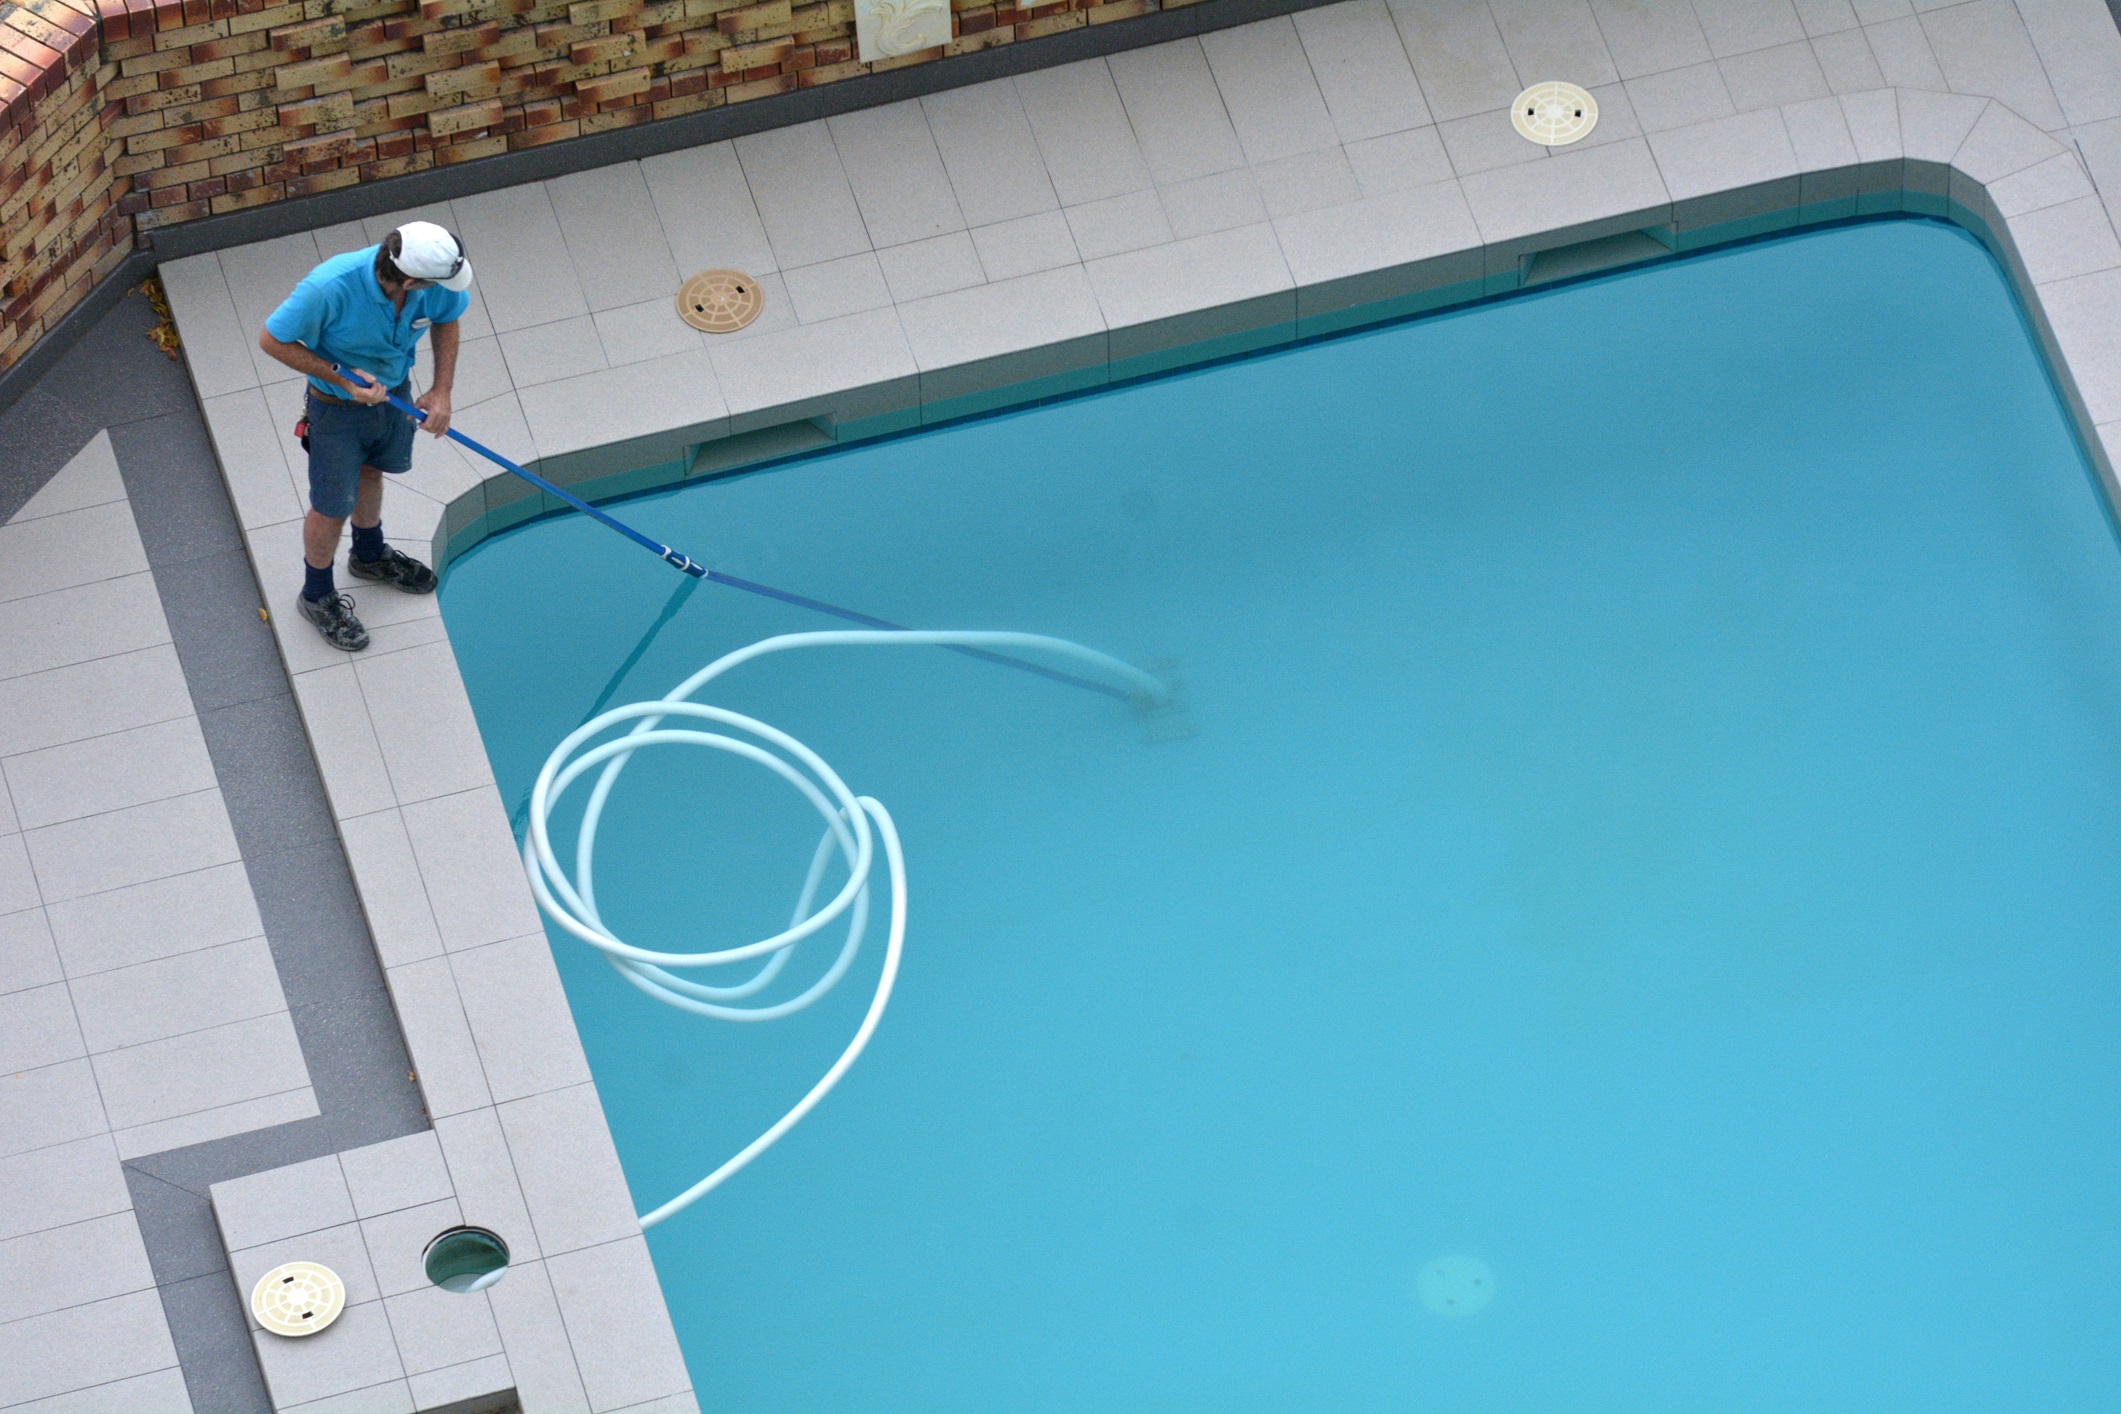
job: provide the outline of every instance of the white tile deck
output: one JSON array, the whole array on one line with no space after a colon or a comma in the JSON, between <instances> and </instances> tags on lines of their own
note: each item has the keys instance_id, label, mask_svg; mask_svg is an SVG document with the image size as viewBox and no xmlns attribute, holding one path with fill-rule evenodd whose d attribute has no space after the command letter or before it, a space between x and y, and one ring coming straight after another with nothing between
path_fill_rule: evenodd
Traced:
<instances>
[{"instance_id":1,"label":"white tile deck","mask_svg":"<svg viewBox=\"0 0 2121 1414\"><path fill-rule=\"evenodd\" d=\"M859 438L1020 398L1518 288L1534 256L1634 232L1682 249L1814 221L1902 209L1976 225L2013 273L2104 475L2121 436L2121 41L2097 0L1912 5L1894 0L1352 0L1283 19L446 204L431 214L464 229L481 273L458 389L461 427L550 475L601 490L651 462L737 464L726 440L803 422L809 439ZM433 603L362 595L376 644L351 665L298 623L277 628L432 1113L449 1185L400 1210L399 1236L451 1212L504 1233L521 1261L445 1352L388 1334L419 1302L376 1299L302 1358L266 1351L281 1405L357 1390L393 1409L507 1377L530 1410L692 1406L668 1325L614 1322L614 1291L635 1319L649 1266L455 672ZM310 258L381 233L384 219L165 267L190 363L258 570L276 608L294 595L301 485L285 442L297 386L252 356L252 330ZM447 550L541 508L486 467L427 444L387 511L392 534ZM56 631L99 632L99 658L154 649L108 627L123 577L0 603L0 681L54 666L38 645ZM740 336L687 338L668 306L679 277L724 264L762 276L768 311ZM1525 83L1553 76L1595 87L1604 117L1585 144L1550 152L1517 140L1503 109ZM71 1155L89 1064L62 1058L49 1071L47 1154ZM20 928L0 942L43 987L54 956L90 946L69 908L46 907L57 942ZM0 839L0 901L33 857L6 841L65 827L17 822ZM367 1245L388 1240L390 1214L333 1217ZM640 239L615 255L593 232L614 211ZM500 1023L527 1014L555 1049L525 1049ZM241 1220L247 1198L216 1193L224 1226ZM287 1235L261 1230L229 1235L235 1252Z\"/></svg>"},{"instance_id":2,"label":"white tile deck","mask_svg":"<svg viewBox=\"0 0 2121 1414\"><path fill-rule=\"evenodd\" d=\"M0 735L0 1153L0 1383L0 1407L34 1407L78 1393L83 1406L188 1411L190 1405L120 1166L122 1159L316 1114L316 1101L146 559L107 434L100 434L0 530Z\"/></svg>"}]
</instances>

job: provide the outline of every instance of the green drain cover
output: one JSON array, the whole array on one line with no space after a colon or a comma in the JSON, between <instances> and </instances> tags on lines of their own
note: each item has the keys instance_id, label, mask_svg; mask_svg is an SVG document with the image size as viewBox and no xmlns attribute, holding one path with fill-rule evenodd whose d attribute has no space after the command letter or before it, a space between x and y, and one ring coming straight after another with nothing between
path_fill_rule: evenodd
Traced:
<instances>
[{"instance_id":1,"label":"green drain cover","mask_svg":"<svg viewBox=\"0 0 2121 1414\"><path fill-rule=\"evenodd\" d=\"M431 1282L447 1291L465 1293L481 1290L494 1284L504 1275L509 1261L508 1248L499 1236L483 1228L464 1226L441 1233L429 1243L424 1255L424 1269Z\"/></svg>"}]
</instances>

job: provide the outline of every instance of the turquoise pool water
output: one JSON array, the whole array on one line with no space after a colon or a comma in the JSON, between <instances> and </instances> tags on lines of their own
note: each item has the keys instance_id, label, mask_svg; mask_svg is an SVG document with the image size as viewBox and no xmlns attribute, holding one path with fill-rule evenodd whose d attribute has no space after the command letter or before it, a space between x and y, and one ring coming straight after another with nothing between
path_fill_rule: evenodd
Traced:
<instances>
[{"instance_id":1,"label":"turquoise pool water","mask_svg":"<svg viewBox=\"0 0 2121 1414\"><path fill-rule=\"evenodd\" d=\"M2091 479L2001 277L1975 243L1937 224L1893 222L1758 245L628 502L634 522L731 572L920 626L1024 628L1176 668L1196 737L1154 745L1124 705L931 650L804 655L739 669L715 699L791 730L896 814L914 900L903 978L873 1047L821 1109L750 1169L650 1238L703 1405L725 1410L2111 1410L2121 1368L2121 556ZM652 698L725 649L823 621L711 585L681 596L670 570L579 516L502 536L451 570L443 605L505 799L518 803L548 750L598 704ZM554 947L634 1192L644 1210L684 1188L774 1120L837 1055L869 998L878 949L823 1006L772 1026L726 1027L655 1006L558 933ZM666 751L626 775L601 832L599 890L623 935L669 948L737 944L782 926L816 838L809 807L754 766Z\"/></svg>"}]
</instances>

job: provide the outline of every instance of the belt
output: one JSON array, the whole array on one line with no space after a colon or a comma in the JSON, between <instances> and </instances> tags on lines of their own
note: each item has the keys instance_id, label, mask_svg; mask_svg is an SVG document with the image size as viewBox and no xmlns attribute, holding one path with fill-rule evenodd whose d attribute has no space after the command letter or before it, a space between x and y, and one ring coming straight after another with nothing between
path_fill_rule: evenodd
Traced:
<instances>
[{"instance_id":1,"label":"belt","mask_svg":"<svg viewBox=\"0 0 2121 1414\"><path fill-rule=\"evenodd\" d=\"M323 392L313 384L307 384L307 390L309 395L323 401L339 405L358 407L367 405L362 404L353 399Z\"/></svg>"}]
</instances>

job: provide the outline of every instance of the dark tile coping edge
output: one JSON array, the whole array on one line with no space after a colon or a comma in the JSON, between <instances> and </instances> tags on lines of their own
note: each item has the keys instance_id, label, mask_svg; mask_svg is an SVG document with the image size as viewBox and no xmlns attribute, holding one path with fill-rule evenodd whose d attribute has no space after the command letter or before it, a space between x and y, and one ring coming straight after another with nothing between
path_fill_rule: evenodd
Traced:
<instances>
[{"instance_id":1,"label":"dark tile coping edge","mask_svg":"<svg viewBox=\"0 0 2121 1414\"><path fill-rule=\"evenodd\" d=\"M1331 4L1338 0L1195 0L1192 4L807 89L391 178L148 231L138 249L0 375L0 412L12 405L132 286L148 276L159 262L711 143L1093 57L1099 57Z\"/></svg>"},{"instance_id":2,"label":"dark tile coping edge","mask_svg":"<svg viewBox=\"0 0 2121 1414\"><path fill-rule=\"evenodd\" d=\"M1055 388L1051 377L1006 384L960 403L977 402L972 410L930 419L919 392L890 411L835 428L829 415L695 442L680 429L529 462L529 469L595 504L606 504L799 460L830 451L1094 394L1117 387L1523 295L1544 293L1654 263L1726 251L1755 242L1837 226L1891 220L1935 220L1964 231L1979 241L1996 262L2102 494L2110 519L2121 534L2121 472L2112 464L2008 239L2005 223L1911 181L1898 189L1861 198L1793 203L1706 229L1678 234L1668 223L1546 247L1519 257L1516 274L1445 283L1292 321L1268 320L1251 330L1175 346L1150 359L1154 366L1120 375L1121 364L1144 361L1109 359L1110 380ZM556 498L499 470L449 503L432 541L433 563L441 571L490 538L530 522L572 512ZM880 389L849 389L835 398L868 404ZM1860 202L1883 195L1896 202L1892 209L1861 210ZM1023 358L1020 351L998 356L996 364Z\"/></svg>"}]
</instances>

